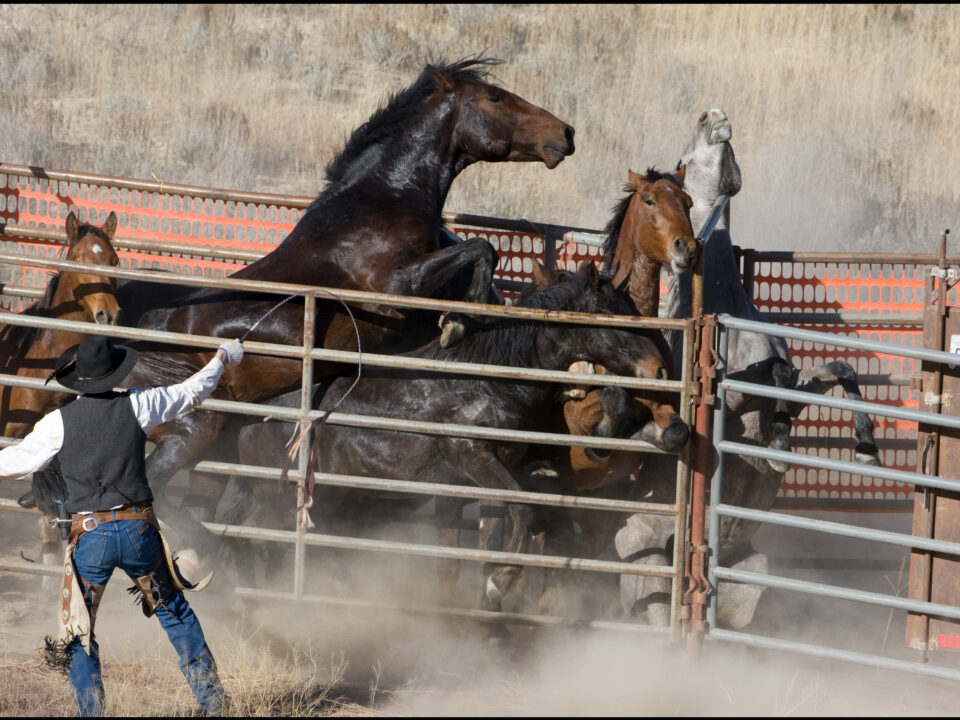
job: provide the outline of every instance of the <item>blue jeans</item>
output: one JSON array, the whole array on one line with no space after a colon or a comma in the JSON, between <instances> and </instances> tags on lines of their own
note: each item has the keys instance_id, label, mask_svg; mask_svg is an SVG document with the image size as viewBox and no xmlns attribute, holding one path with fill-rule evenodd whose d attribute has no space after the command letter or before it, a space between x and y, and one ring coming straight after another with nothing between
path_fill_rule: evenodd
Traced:
<instances>
[{"instance_id":1,"label":"blue jeans","mask_svg":"<svg viewBox=\"0 0 960 720\"><path fill-rule=\"evenodd\" d=\"M102 524L81 536L74 551L74 561L79 577L88 583L106 585L115 568L120 567L132 578L144 576L157 568L157 576L170 583L165 562L157 562L164 556L160 537L153 525L143 520L120 520ZM181 591L173 589L172 593L156 610L156 615L180 658L180 668L202 709L210 713L220 712L223 699L223 692L214 659L207 645L199 622ZM78 716L98 716L103 714L104 694L97 642L91 637L89 656L79 638L72 641L72 660L69 677L78 706ZM80 590L86 595L84 583L80 582Z\"/></svg>"}]
</instances>

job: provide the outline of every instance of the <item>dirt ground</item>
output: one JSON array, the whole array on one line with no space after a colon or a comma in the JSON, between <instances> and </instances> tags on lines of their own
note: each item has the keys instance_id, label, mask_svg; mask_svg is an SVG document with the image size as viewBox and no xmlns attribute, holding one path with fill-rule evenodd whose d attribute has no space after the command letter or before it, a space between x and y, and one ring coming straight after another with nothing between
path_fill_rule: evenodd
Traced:
<instances>
[{"instance_id":1,"label":"dirt ground","mask_svg":"<svg viewBox=\"0 0 960 720\"><path fill-rule=\"evenodd\" d=\"M208 590L189 596L217 660L234 715L645 715L714 716L799 715L955 716L957 682L710 641L697 658L661 637L638 633L512 627L507 641L491 642L483 625L381 611L241 600L231 592L229 568L222 568ZM98 617L97 634L101 648L108 715L190 715L196 706L177 667L177 658L155 619L145 619L124 590L130 584L120 572L110 582ZM75 714L66 679L44 666L38 652L43 635L55 632L54 594L42 592L42 576L0 572L0 716ZM862 604L842 603L843 609L770 591L762 598L753 632L828 643L863 617L862 631L847 633L864 653L886 648L914 661L917 655L903 647L902 628L887 609L865 614ZM397 555L357 571L355 554L310 556L307 590L311 594L345 595L351 587L362 597L387 603L427 602L436 584L430 560L406 566ZM6 560L37 556L36 516L5 511L0 528ZM772 559L771 572L798 560L800 546L787 537L792 555ZM933 662L956 668L958 656L936 657ZM16 498L16 484L5 484L0 495ZM467 591L457 601L467 608L474 594ZM460 585L473 587L471 573L464 571ZM287 592L289 574L273 588ZM593 585L596 594L610 591L607 583Z\"/></svg>"}]
</instances>

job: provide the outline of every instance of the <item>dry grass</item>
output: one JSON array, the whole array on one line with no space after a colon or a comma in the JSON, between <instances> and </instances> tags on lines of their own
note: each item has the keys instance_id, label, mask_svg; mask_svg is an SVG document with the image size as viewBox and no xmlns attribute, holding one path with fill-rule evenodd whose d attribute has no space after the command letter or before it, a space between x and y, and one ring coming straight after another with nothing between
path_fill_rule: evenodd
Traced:
<instances>
[{"instance_id":1,"label":"dry grass","mask_svg":"<svg viewBox=\"0 0 960 720\"><path fill-rule=\"evenodd\" d=\"M318 659L325 655L307 644L287 648L280 656L252 635L238 631L215 643L221 679L228 698L226 714L239 717L340 716L372 715L372 711L347 694L351 691L342 684L347 664L342 654L329 656L328 665L322 666ZM120 648L101 646L106 699L105 714L109 716L191 716L198 707L165 643L151 647L149 640L153 628L142 622ZM13 649L3 642L0 682L0 716L66 716L75 714L76 709L67 679L44 665L37 652L30 653L24 646ZM0 635L7 635L7 628L0 627Z\"/></svg>"},{"instance_id":2,"label":"dry grass","mask_svg":"<svg viewBox=\"0 0 960 720\"><path fill-rule=\"evenodd\" d=\"M234 188L312 194L320 189L323 169L351 131L391 92L408 85L431 56L452 59L482 51L508 62L497 71L500 83L576 126L578 152L551 173L532 165L473 166L455 184L446 209L602 227L629 168L672 167L702 110L719 105L729 113L746 185L733 210L743 246L883 250L929 248L941 228L950 225L960 196L960 147L953 141L960 80L960 13L952 6L602 5L92 6L6 6L0 7L0 83L5 111L0 117L0 159L9 162Z\"/></svg>"}]
</instances>

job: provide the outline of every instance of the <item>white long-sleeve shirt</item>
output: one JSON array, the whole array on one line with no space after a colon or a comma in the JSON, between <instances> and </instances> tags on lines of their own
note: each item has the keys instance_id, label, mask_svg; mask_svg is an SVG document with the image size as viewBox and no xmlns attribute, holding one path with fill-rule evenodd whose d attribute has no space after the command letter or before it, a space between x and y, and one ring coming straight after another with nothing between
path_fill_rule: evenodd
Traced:
<instances>
[{"instance_id":1,"label":"white long-sleeve shirt","mask_svg":"<svg viewBox=\"0 0 960 720\"><path fill-rule=\"evenodd\" d=\"M183 382L167 387L129 389L129 398L139 425L145 432L157 425L171 420L206 399L215 389L224 370L224 365L216 355L206 366ZM0 450L0 479L13 479L24 478L45 467L60 450L64 439L64 430L61 412L57 409L49 413L36 423L30 433L18 444Z\"/></svg>"}]
</instances>

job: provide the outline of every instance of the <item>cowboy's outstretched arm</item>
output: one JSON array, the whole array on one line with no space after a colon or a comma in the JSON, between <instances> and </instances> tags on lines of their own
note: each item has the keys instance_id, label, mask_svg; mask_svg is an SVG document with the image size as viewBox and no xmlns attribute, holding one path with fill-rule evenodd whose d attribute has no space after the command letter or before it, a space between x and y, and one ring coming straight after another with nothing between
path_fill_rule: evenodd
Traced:
<instances>
[{"instance_id":1,"label":"cowboy's outstretched arm","mask_svg":"<svg viewBox=\"0 0 960 720\"><path fill-rule=\"evenodd\" d=\"M134 411L141 428L146 431L158 424L172 420L201 402L208 397L216 387L225 368L225 362L238 363L243 355L242 346L236 340L225 342L206 366L183 382L171 386L155 388L138 388L130 390L130 396Z\"/></svg>"},{"instance_id":2,"label":"cowboy's outstretched arm","mask_svg":"<svg viewBox=\"0 0 960 720\"><path fill-rule=\"evenodd\" d=\"M45 467L61 448L63 441L63 425L60 411L56 410L43 417L20 443L0 450L0 479L9 479L28 478L31 474Z\"/></svg>"}]
</instances>

